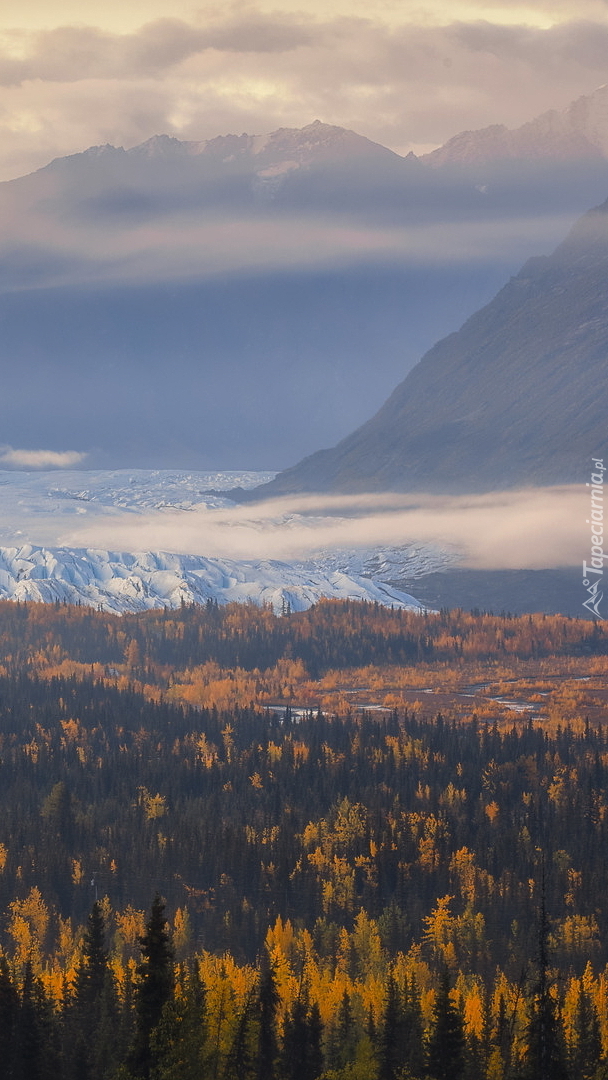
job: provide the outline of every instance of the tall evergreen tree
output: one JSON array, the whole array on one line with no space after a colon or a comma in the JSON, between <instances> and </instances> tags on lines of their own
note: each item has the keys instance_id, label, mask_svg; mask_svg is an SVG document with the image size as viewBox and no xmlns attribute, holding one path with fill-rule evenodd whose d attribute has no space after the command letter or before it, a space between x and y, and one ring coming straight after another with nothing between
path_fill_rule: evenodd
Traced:
<instances>
[{"instance_id":1,"label":"tall evergreen tree","mask_svg":"<svg viewBox=\"0 0 608 1080\"><path fill-rule=\"evenodd\" d=\"M151 1033L151 1080L202 1080L211 1075L208 1070L205 1050L207 1031L205 1020L205 990L201 981L197 964L193 961L184 977L182 994L170 997L164 1006L160 1021Z\"/></svg>"},{"instance_id":2,"label":"tall evergreen tree","mask_svg":"<svg viewBox=\"0 0 608 1080\"><path fill-rule=\"evenodd\" d=\"M577 1000L573 1028L573 1037L568 1050L568 1060L570 1075L578 1080L592 1080L596 1077L601 1057L601 1038L599 1020L596 1009L589 995L581 984Z\"/></svg>"},{"instance_id":3,"label":"tall evergreen tree","mask_svg":"<svg viewBox=\"0 0 608 1080\"><path fill-rule=\"evenodd\" d=\"M318 1003L315 1001L310 1008L308 1019L309 1038L308 1043L308 1055L309 1069L311 1080L316 1080L321 1074L323 1070L324 1060L322 1047L323 1031L323 1025Z\"/></svg>"},{"instance_id":4,"label":"tall evergreen tree","mask_svg":"<svg viewBox=\"0 0 608 1080\"><path fill-rule=\"evenodd\" d=\"M55 1016L39 981L35 978L30 961L25 964L23 980L16 1018L12 1077L16 1080L50 1080L59 1074L60 1068L57 1040L57 1028Z\"/></svg>"},{"instance_id":5,"label":"tall evergreen tree","mask_svg":"<svg viewBox=\"0 0 608 1080\"><path fill-rule=\"evenodd\" d=\"M380 1022L377 1040L378 1072L378 1080L396 1080L403 1064L404 1034L404 1013L399 988L391 971L387 981L386 998Z\"/></svg>"},{"instance_id":6,"label":"tall evergreen tree","mask_svg":"<svg viewBox=\"0 0 608 1080\"><path fill-rule=\"evenodd\" d=\"M19 1004L19 995L11 976L6 958L1 955L0 960L0 1080L10 1080L13 1074L13 1056L15 1029Z\"/></svg>"},{"instance_id":7,"label":"tall evergreen tree","mask_svg":"<svg viewBox=\"0 0 608 1080\"><path fill-rule=\"evenodd\" d=\"M444 968L434 1007L432 1025L427 1045L427 1063L428 1075L434 1080L461 1080L465 1070L465 1046L464 1023L460 1012L454 1004L450 995L450 982L448 970Z\"/></svg>"},{"instance_id":8,"label":"tall evergreen tree","mask_svg":"<svg viewBox=\"0 0 608 1080\"><path fill-rule=\"evenodd\" d=\"M122 987L122 992L118 1004L118 1022L116 1032L115 1044L117 1060L123 1063L122 1068L126 1076L130 1075L125 1064L130 1057L135 1037L135 996L132 976L130 967L126 965ZM122 1075L116 1080L122 1080Z\"/></svg>"},{"instance_id":9,"label":"tall evergreen tree","mask_svg":"<svg viewBox=\"0 0 608 1080\"><path fill-rule=\"evenodd\" d=\"M327 1059L326 1064L329 1069L342 1069L354 1059L357 1041L357 1029L354 1021L350 995L345 989L341 1001L334 1019L328 1029L326 1048Z\"/></svg>"},{"instance_id":10,"label":"tall evergreen tree","mask_svg":"<svg viewBox=\"0 0 608 1080\"><path fill-rule=\"evenodd\" d=\"M100 902L95 902L89 916L84 938L82 959L76 973L69 1007L66 1012L64 1024L64 1056L66 1076L75 1080L87 1080L91 1077L101 1080L112 1072L116 1061L116 1035L118 1023L118 1014L116 990L109 964L109 957L105 940L105 925Z\"/></svg>"},{"instance_id":11,"label":"tall evergreen tree","mask_svg":"<svg viewBox=\"0 0 608 1080\"><path fill-rule=\"evenodd\" d=\"M543 884L541 896L541 906L538 931L537 973L528 1002L528 1011L529 1015L526 1034L526 1048L523 1075L526 1080L567 1080L568 1076L566 1065L563 1032L557 1011L557 1003L551 991L549 972L549 922L546 910L544 888Z\"/></svg>"},{"instance_id":12,"label":"tall evergreen tree","mask_svg":"<svg viewBox=\"0 0 608 1080\"><path fill-rule=\"evenodd\" d=\"M408 1069L413 1076L423 1076L425 1064L424 1041L424 1032L420 996L414 975L409 984L406 982L404 989L404 1060Z\"/></svg>"},{"instance_id":13,"label":"tall evergreen tree","mask_svg":"<svg viewBox=\"0 0 608 1080\"><path fill-rule=\"evenodd\" d=\"M260 975L258 1000L259 1020L256 1075L258 1080L275 1080L276 1074L277 1052L277 1039L276 1022L277 1012L280 1000L277 988L275 970L268 956L264 954L262 960Z\"/></svg>"},{"instance_id":14,"label":"tall evergreen tree","mask_svg":"<svg viewBox=\"0 0 608 1080\"><path fill-rule=\"evenodd\" d=\"M321 1047L322 1025L318 1005L308 1006L307 993L301 992L285 1019L282 1052L281 1080L315 1080L320 1075L323 1065L323 1057Z\"/></svg>"},{"instance_id":15,"label":"tall evergreen tree","mask_svg":"<svg viewBox=\"0 0 608 1080\"><path fill-rule=\"evenodd\" d=\"M112 974L109 969L105 975L100 996L97 1002L96 1011L97 1023L91 1050L91 1068L90 1075L93 1080L106 1080L106 1078L113 1078L117 1062L121 1060L120 1044L117 1036L120 1031L120 1015L117 998L116 985Z\"/></svg>"},{"instance_id":16,"label":"tall evergreen tree","mask_svg":"<svg viewBox=\"0 0 608 1080\"><path fill-rule=\"evenodd\" d=\"M145 1080L149 1080L152 1059L151 1048L151 1035L159 1023L165 1006L172 996L174 985L173 951L168 930L164 902L157 893L154 899L144 935L140 938L141 960L137 968L137 981L135 989L136 1030L134 1043L129 1059L129 1066L134 1075Z\"/></svg>"},{"instance_id":17,"label":"tall evergreen tree","mask_svg":"<svg viewBox=\"0 0 608 1080\"><path fill-rule=\"evenodd\" d=\"M82 961L78 968L74 983L74 999L82 1009L89 1007L101 997L105 980L108 970L109 953L106 947L105 934L105 924L101 904L96 900L89 915L83 941Z\"/></svg>"},{"instance_id":18,"label":"tall evergreen tree","mask_svg":"<svg viewBox=\"0 0 608 1080\"><path fill-rule=\"evenodd\" d=\"M256 1072L255 1036L257 1032L255 1025L257 1006L255 987L248 995L238 1016L230 1049L227 1059L222 1080L254 1080Z\"/></svg>"}]
</instances>

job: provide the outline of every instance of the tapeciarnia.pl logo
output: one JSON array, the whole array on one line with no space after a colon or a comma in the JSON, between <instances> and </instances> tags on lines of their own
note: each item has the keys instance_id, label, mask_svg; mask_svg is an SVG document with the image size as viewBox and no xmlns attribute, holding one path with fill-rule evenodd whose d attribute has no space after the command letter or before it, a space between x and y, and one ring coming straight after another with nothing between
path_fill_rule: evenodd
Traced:
<instances>
[{"instance_id":1,"label":"tapeciarnia.pl logo","mask_svg":"<svg viewBox=\"0 0 608 1080\"><path fill-rule=\"evenodd\" d=\"M591 526L591 553L590 562L583 561L583 585L589 595L582 605L598 619L604 620L599 608L603 595L602 587L603 585L604 559L608 557L603 551L603 523L604 513L603 509L604 477L605 466L602 459L592 459L593 469L590 482L585 485L590 489L590 519L586 519L586 523Z\"/></svg>"}]
</instances>

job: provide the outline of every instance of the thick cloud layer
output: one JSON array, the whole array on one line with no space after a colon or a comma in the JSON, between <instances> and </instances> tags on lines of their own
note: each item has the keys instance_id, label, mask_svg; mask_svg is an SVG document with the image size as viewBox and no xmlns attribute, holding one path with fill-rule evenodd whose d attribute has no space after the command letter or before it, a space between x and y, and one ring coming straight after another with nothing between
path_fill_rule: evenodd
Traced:
<instances>
[{"instance_id":1,"label":"thick cloud layer","mask_svg":"<svg viewBox=\"0 0 608 1080\"><path fill-rule=\"evenodd\" d=\"M57 522L49 523L52 533L41 533L34 541L77 547L94 547L117 550L160 550L244 559L270 558L291 560L305 558L324 550L431 542L460 555L464 566L488 569L507 568L543 568L581 563L588 550L586 488L571 486L448 498L428 495L313 496L276 500L252 506L210 510L206 507L186 513L159 513L137 517L119 514L58 535Z\"/></svg>"},{"instance_id":2,"label":"thick cloud layer","mask_svg":"<svg viewBox=\"0 0 608 1080\"><path fill-rule=\"evenodd\" d=\"M401 152L438 145L459 131L501 121L513 127L545 109L562 106L606 81L608 30L607 6L597 0L582 3L480 4L410 4L319 3L305 0L295 8L262 2L194 11L185 5L139 4L132 0L125 5L108 5L102 13L64 2L23 11L14 4L4 5L0 35L0 178L22 174L56 157L99 142L130 146L162 131L183 138L205 139L228 131L262 133L284 126L302 127L316 117L354 129Z\"/></svg>"}]
</instances>

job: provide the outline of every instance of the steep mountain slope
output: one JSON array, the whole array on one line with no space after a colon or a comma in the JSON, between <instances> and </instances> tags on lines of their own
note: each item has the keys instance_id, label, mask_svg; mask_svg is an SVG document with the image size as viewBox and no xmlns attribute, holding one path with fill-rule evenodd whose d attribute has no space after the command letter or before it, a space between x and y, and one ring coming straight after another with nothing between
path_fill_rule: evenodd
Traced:
<instances>
[{"instance_id":1,"label":"steep mountain slope","mask_svg":"<svg viewBox=\"0 0 608 1080\"><path fill-rule=\"evenodd\" d=\"M412 155L404 158L345 129L316 122L301 129L282 129L267 136L231 135L196 144L159 136L129 151L105 145L55 162L31 175L0 186L0 332L3 380L0 410L1 441L14 447L81 450L90 468L278 468L343 437L366 419L428 347L489 299L504 280L534 251L550 250L581 210L603 197L608 187L608 162L599 155L561 162L501 161L490 168L426 167Z\"/></svg>"},{"instance_id":2,"label":"steep mountain slope","mask_svg":"<svg viewBox=\"0 0 608 1080\"><path fill-rule=\"evenodd\" d=\"M608 363L608 201L583 217L553 255L530 260L490 303L466 322L461 330L439 342L421 360L372 419L332 449L314 454L257 491L261 495L303 491L396 491L479 492L531 484L546 485L582 481L589 470L591 457L608 457Z\"/></svg>"}]
</instances>

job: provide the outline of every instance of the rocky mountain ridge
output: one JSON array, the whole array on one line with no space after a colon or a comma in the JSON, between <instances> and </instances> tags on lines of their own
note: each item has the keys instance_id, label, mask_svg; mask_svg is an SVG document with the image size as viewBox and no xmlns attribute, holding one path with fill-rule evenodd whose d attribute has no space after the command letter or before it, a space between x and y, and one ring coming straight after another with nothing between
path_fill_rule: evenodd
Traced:
<instances>
[{"instance_id":1,"label":"rocky mountain ridge","mask_svg":"<svg viewBox=\"0 0 608 1080\"><path fill-rule=\"evenodd\" d=\"M549 110L515 129L510 129L498 123L481 129L459 133L442 146L419 158L424 164L437 168L449 165L470 165L509 160L541 160L550 158L561 161L601 158L608 158L608 85L603 85L588 95L581 96L563 110Z\"/></svg>"},{"instance_id":2,"label":"rocky mountain ridge","mask_svg":"<svg viewBox=\"0 0 608 1080\"><path fill-rule=\"evenodd\" d=\"M372 492L381 490L468 493L535 485L581 483L592 458L608 457L606 417L608 410L608 303L608 201L582 217L552 256L530 259L491 302L466 321L460 330L436 344L395 390L375 416L332 449L317 452L258 490L260 496L309 491Z\"/></svg>"},{"instance_id":3,"label":"rocky mountain ridge","mask_svg":"<svg viewBox=\"0 0 608 1080\"><path fill-rule=\"evenodd\" d=\"M534 252L551 249L578 214L608 192L608 161L600 153L567 159L501 159L464 165L448 160L436 169L410 155L406 159L346 129L317 122L300 129L284 129L265 135L228 135L197 144L159 135L130 150L101 146L57 161L29 176L0 185L0 320L4 363L0 418L3 441L9 446L77 452L90 468L279 469L343 438L366 421L426 350L492 297L506 277Z\"/></svg>"}]
</instances>

